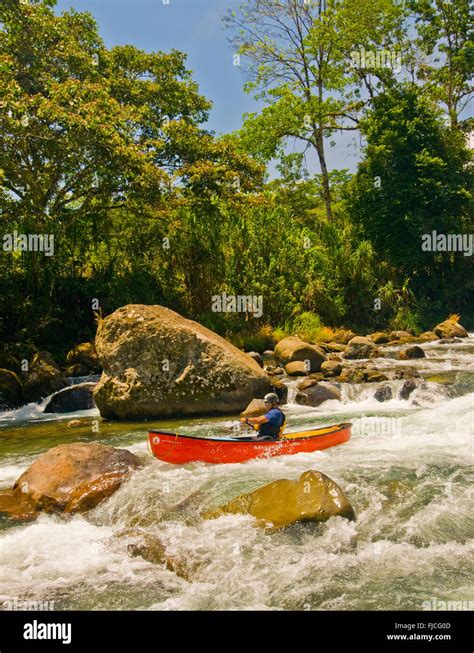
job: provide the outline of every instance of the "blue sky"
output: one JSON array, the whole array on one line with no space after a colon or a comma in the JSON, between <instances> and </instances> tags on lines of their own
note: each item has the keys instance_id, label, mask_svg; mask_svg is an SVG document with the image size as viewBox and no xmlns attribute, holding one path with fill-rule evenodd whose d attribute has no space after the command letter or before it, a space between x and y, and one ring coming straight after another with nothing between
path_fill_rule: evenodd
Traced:
<instances>
[{"instance_id":1,"label":"blue sky","mask_svg":"<svg viewBox=\"0 0 474 653\"><path fill-rule=\"evenodd\" d=\"M105 44L109 47L121 44L131 44L147 51L178 49L188 54L188 68L192 70L194 79L199 85L201 93L213 102L213 107L207 127L219 134L233 131L241 127L243 113L257 111L258 106L251 96L243 91L244 78L240 69L233 64L233 54L220 18L227 10L238 7L241 0L169 0L169 4L164 4L163 0L58 0L56 12L61 12L72 7L78 11L88 11L94 16ZM335 135L336 146L332 149L327 142L328 167L355 169L358 158L358 147L353 143L355 135L346 133L342 136ZM308 163L312 171L319 171L313 156Z\"/></svg>"}]
</instances>

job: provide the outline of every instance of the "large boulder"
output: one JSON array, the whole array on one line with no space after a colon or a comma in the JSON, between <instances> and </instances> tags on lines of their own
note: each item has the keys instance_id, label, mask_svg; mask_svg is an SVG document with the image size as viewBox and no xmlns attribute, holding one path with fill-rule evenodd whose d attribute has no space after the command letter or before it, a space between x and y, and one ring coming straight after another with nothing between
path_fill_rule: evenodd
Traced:
<instances>
[{"instance_id":1,"label":"large boulder","mask_svg":"<svg viewBox=\"0 0 474 653\"><path fill-rule=\"evenodd\" d=\"M323 522L334 516L340 516L351 520L355 519L354 511L343 491L337 484L324 474L317 471L311 470L305 472L295 481L285 479L272 482L250 493L240 495L225 505L215 510L204 513L205 518L216 518L226 514L250 514L258 520L259 525L271 524L275 528L281 528L297 522Z\"/></svg>"},{"instance_id":2,"label":"large boulder","mask_svg":"<svg viewBox=\"0 0 474 653\"><path fill-rule=\"evenodd\" d=\"M97 444L79 443L58 445L39 456L35 461L18 479L11 490L3 493L0 497L0 512L6 513L13 518L22 519L26 515L33 516L40 511L66 513L84 512L94 507L102 500L117 490L124 481L128 479L132 471L141 466L140 460L127 450Z\"/></svg>"},{"instance_id":3,"label":"large boulder","mask_svg":"<svg viewBox=\"0 0 474 653\"><path fill-rule=\"evenodd\" d=\"M345 359L364 359L374 357L380 354L374 342L368 338L360 336L353 337L347 345L343 355Z\"/></svg>"},{"instance_id":4,"label":"large boulder","mask_svg":"<svg viewBox=\"0 0 474 653\"><path fill-rule=\"evenodd\" d=\"M67 363L69 367L76 365L80 365L92 372L96 372L100 371L100 366L94 343L90 342L86 342L78 345L69 351L67 355Z\"/></svg>"},{"instance_id":5,"label":"large boulder","mask_svg":"<svg viewBox=\"0 0 474 653\"><path fill-rule=\"evenodd\" d=\"M87 410L95 407L95 403L93 397L93 391L96 384L92 382L85 382L65 388L54 394L48 402L43 413L61 413L74 412L82 410Z\"/></svg>"},{"instance_id":6,"label":"large boulder","mask_svg":"<svg viewBox=\"0 0 474 653\"><path fill-rule=\"evenodd\" d=\"M306 370L308 373L313 372L319 372L321 368L321 364L326 360L326 356L323 351L319 346L308 343L295 336L290 336L283 339L276 345L274 353L275 359L282 365L286 367L289 364L297 361L306 363Z\"/></svg>"},{"instance_id":7,"label":"large boulder","mask_svg":"<svg viewBox=\"0 0 474 653\"><path fill-rule=\"evenodd\" d=\"M185 319L175 312L160 306L129 305L119 309L100 322L96 339L96 349L104 372L94 392L95 402L103 417L121 419L143 419L164 416L237 413L244 409L252 398L261 397L272 389L271 381L256 361L216 334L196 322Z\"/></svg>"},{"instance_id":8,"label":"large boulder","mask_svg":"<svg viewBox=\"0 0 474 653\"><path fill-rule=\"evenodd\" d=\"M407 400L415 389L417 388L417 383L412 379L407 379L404 383L400 391L399 398L403 400Z\"/></svg>"},{"instance_id":9,"label":"large boulder","mask_svg":"<svg viewBox=\"0 0 474 653\"><path fill-rule=\"evenodd\" d=\"M341 400L341 392L336 386L328 385L316 384L299 391L296 396L295 400L297 404L308 406L316 407L329 400Z\"/></svg>"},{"instance_id":10,"label":"large boulder","mask_svg":"<svg viewBox=\"0 0 474 653\"><path fill-rule=\"evenodd\" d=\"M4 369L0 369L0 410L19 407L23 402L23 390L21 382L17 375L12 371Z\"/></svg>"},{"instance_id":11,"label":"large boulder","mask_svg":"<svg viewBox=\"0 0 474 653\"><path fill-rule=\"evenodd\" d=\"M42 351L35 354L29 366L29 371L25 374L24 391L25 399L30 402L36 402L51 394L60 390L68 385L67 380L65 376L51 355L47 352Z\"/></svg>"},{"instance_id":12,"label":"large boulder","mask_svg":"<svg viewBox=\"0 0 474 653\"><path fill-rule=\"evenodd\" d=\"M468 333L465 328L461 325L454 319L448 319L443 322L437 325L433 330L438 338L448 338L457 337L461 338L468 337Z\"/></svg>"}]
</instances>

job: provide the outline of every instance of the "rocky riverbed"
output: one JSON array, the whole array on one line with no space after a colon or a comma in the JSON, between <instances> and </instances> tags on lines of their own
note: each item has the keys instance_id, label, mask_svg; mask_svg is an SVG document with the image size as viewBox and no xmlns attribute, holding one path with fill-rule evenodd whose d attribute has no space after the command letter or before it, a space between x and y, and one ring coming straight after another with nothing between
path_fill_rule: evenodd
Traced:
<instances>
[{"instance_id":1,"label":"rocky riverbed","mask_svg":"<svg viewBox=\"0 0 474 653\"><path fill-rule=\"evenodd\" d=\"M396 365L416 368L416 386L406 400L399 396L406 379L339 384L340 398L328 400L315 408L294 403L301 377L281 377L288 388L288 413L290 429L351 419L354 437L346 444L325 451L231 465L190 464L179 468L153 459L146 447L147 422L104 422L96 408L65 414L42 412L47 401L0 413L0 487L9 488L41 453L66 442L90 442L127 449L144 464L108 498L84 514L63 515L43 513L31 523L16 523L4 517L1 522L0 545L4 571L0 580L0 603L14 599L54 601L55 609L421 609L425 600L473 600L469 582L472 573L473 527L470 505L474 403L474 335L459 342L422 344L426 357L403 362L397 354L407 345L384 345L392 357L351 361L350 366L367 365L372 359L380 370L388 372ZM317 470L339 484L355 510L356 520L333 517L321 524L299 524L270 533L256 527L252 515L225 514L209 521L202 515L278 479L298 480L307 470ZM238 415L227 417L155 420L152 425L196 435L216 435L233 426ZM382 402L373 395L387 384L393 395Z\"/></svg>"}]
</instances>

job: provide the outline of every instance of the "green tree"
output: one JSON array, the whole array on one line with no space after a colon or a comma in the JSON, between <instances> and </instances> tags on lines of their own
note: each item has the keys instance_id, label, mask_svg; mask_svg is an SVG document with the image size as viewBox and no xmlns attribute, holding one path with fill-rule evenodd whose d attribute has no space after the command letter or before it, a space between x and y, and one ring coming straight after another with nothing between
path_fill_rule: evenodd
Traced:
<instances>
[{"instance_id":1,"label":"green tree","mask_svg":"<svg viewBox=\"0 0 474 653\"><path fill-rule=\"evenodd\" d=\"M422 250L422 236L431 232L465 234L472 230L472 167L469 163L470 156L461 133L451 131L444 126L437 109L420 91L416 85L410 84L380 95L374 101L374 108L361 124L367 143L364 159L353 179L348 199L348 208L353 218L362 228L363 234L371 240L377 253L397 269L400 283L409 278L417 297L432 300L438 298L460 310L459 302L466 306L469 294L469 269L473 265L462 253L428 252Z\"/></svg>"},{"instance_id":2,"label":"green tree","mask_svg":"<svg viewBox=\"0 0 474 653\"><path fill-rule=\"evenodd\" d=\"M418 73L419 79L424 81L426 90L438 101L445 105L452 127L456 127L460 116L472 98L472 83L474 67L474 41L472 24L472 3L468 0L410 0L409 6L414 15L419 37L417 43L421 50L429 59L419 66Z\"/></svg>"},{"instance_id":3,"label":"green tree","mask_svg":"<svg viewBox=\"0 0 474 653\"><path fill-rule=\"evenodd\" d=\"M357 113L366 103L361 97L361 87L369 82L370 72L355 64L352 55L355 48L379 48L391 45L401 17L401 10L390 0L323 0L250 0L243 4L238 12L230 11L225 18L226 25L235 32L231 42L243 58L249 79L245 89L259 92L258 96L266 105L260 113L247 116L243 134L250 150L258 152L264 159L269 160L284 149L288 139L294 139L316 151L321 171L322 187L327 219L332 220L331 194L325 149L325 139L338 131L356 129L358 121ZM373 74L381 80L391 77L392 71L373 68Z\"/></svg>"}]
</instances>

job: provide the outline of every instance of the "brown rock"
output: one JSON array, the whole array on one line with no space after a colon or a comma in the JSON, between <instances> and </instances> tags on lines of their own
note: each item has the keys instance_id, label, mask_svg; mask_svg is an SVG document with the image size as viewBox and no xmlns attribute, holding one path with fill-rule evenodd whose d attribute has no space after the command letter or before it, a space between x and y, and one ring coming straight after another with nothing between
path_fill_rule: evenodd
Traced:
<instances>
[{"instance_id":1,"label":"brown rock","mask_svg":"<svg viewBox=\"0 0 474 653\"><path fill-rule=\"evenodd\" d=\"M247 355L251 357L254 361L256 361L258 365L262 368L263 368L263 360L261 356L258 352L248 352Z\"/></svg>"},{"instance_id":2,"label":"brown rock","mask_svg":"<svg viewBox=\"0 0 474 653\"><path fill-rule=\"evenodd\" d=\"M316 384L297 393L295 400L297 404L308 406L316 407L328 400L341 400L341 391L335 386L329 386L318 384Z\"/></svg>"},{"instance_id":3,"label":"brown rock","mask_svg":"<svg viewBox=\"0 0 474 653\"><path fill-rule=\"evenodd\" d=\"M265 404L262 399L253 399L249 404L245 410L241 412L240 417L255 417L263 415L267 412L267 408Z\"/></svg>"},{"instance_id":4,"label":"brown rock","mask_svg":"<svg viewBox=\"0 0 474 653\"><path fill-rule=\"evenodd\" d=\"M406 349L405 352L408 359L418 359L425 358L426 356L424 350L419 346L415 345Z\"/></svg>"},{"instance_id":5,"label":"brown rock","mask_svg":"<svg viewBox=\"0 0 474 653\"><path fill-rule=\"evenodd\" d=\"M437 338L436 334L432 331L428 331L423 333L419 336L419 339L422 341L432 341L437 339Z\"/></svg>"},{"instance_id":6,"label":"brown rock","mask_svg":"<svg viewBox=\"0 0 474 653\"><path fill-rule=\"evenodd\" d=\"M275 358L280 364L284 365L286 370L287 365L296 362L306 362L307 366L307 372L319 372L322 364L326 359L324 352L319 346L307 343L294 336L290 336L280 341L275 348Z\"/></svg>"},{"instance_id":7,"label":"brown rock","mask_svg":"<svg viewBox=\"0 0 474 653\"><path fill-rule=\"evenodd\" d=\"M339 376L342 371L342 367L341 363L332 360L328 360L323 363L321 367L321 370L325 376Z\"/></svg>"},{"instance_id":8,"label":"brown rock","mask_svg":"<svg viewBox=\"0 0 474 653\"><path fill-rule=\"evenodd\" d=\"M29 521L35 519L38 514L25 494L21 490L19 487L14 490L8 489L0 492L0 515L5 515L15 521Z\"/></svg>"},{"instance_id":9,"label":"brown rock","mask_svg":"<svg viewBox=\"0 0 474 653\"><path fill-rule=\"evenodd\" d=\"M0 410L3 410L11 408L16 408L22 405L23 401L23 389L22 384L17 374L9 370L4 369L0 369Z\"/></svg>"},{"instance_id":10,"label":"brown rock","mask_svg":"<svg viewBox=\"0 0 474 653\"><path fill-rule=\"evenodd\" d=\"M35 461L20 477L16 482L13 489L19 488L26 496L35 511L43 510L47 512L80 512L95 507L102 499L111 495L130 475L132 471L141 465L139 459L128 451L97 444L74 443L60 445L39 456Z\"/></svg>"},{"instance_id":11,"label":"brown rock","mask_svg":"<svg viewBox=\"0 0 474 653\"><path fill-rule=\"evenodd\" d=\"M93 342L86 342L78 345L68 352L67 359L68 366L82 365L85 368L93 372L100 372L100 366L95 346ZM77 376L82 376L82 374L77 374ZM70 376L76 376L75 374Z\"/></svg>"},{"instance_id":12,"label":"brown rock","mask_svg":"<svg viewBox=\"0 0 474 653\"><path fill-rule=\"evenodd\" d=\"M285 365L285 373L289 376L305 376L309 374L309 370L305 362L301 361L294 361Z\"/></svg>"},{"instance_id":13,"label":"brown rock","mask_svg":"<svg viewBox=\"0 0 474 653\"><path fill-rule=\"evenodd\" d=\"M88 376L91 372L89 368L82 364L79 363L66 367L65 372L66 377L73 377Z\"/></svg>"},{"instance_id":14,"label":"brown rock","mask_svg":"<svg viewBox=\"0 0 474 653\"><path fill-rule=\"evenodd\" d=\"M389 343L390 339L389 335L385 332L376 332L371 334L370 334L369 338L376 344L384 344Z\"/></svg>"},{"instance_id":15,"label":"brown rock","mask_svg":"<svg viewBox=\"0 0 474 653\"><path fill-rule=\"evenodd\" d=\"M400 330L398 331L394 331L390 332L389 336L389 340L392 341L406 338L410 339L414 335L407 331Z\"/></svg>"},{"instance_id":16,"label":"brown rock","mask_svg":"<svg viewBox=\"0 0 474 653\"><path fill-rule=\"evenodd\" d=\"M391 387L387 385L385 385L377 389L374 396L375 399L380 402L384 402L389 400L392 399L393 395Z\"/></svg>"},{"instance_id":17,"label":"brown rock","mask_svg":"<svg viewBox=\"0 0 474 653\"><path fill-rule=\"evenodd\" d=\"M257 363L246 354L210 330L161 306L130 305L119 309L99 323L96 341L97 352L104 371L94 393L96 404L104 418L139 419L178 415L227 414L241 412L252 399L271 391L270 379Z\"/></svg>"},{"instance_id":18,"label":"brown rock","mask_svg":"<svg viewBox=\"0 0 474 653\"><path fill-rule=\"evenodd\" d=\"M436 326L433 330L438 338L449 338L456 337L463 338L468 337L468 333L465 328L456 321L448 319L441 323Z\"/></svg>"},{"instance_id":19,"label":"brown rock","mask_svg":"<svg viewBox=\"0 0 474 653\"><path fill-rule=\"evenodd\" d=\"M338 344L347 345L351 339L357 336L352 330L340 328L335 331L334 335L333 342Z\"/></svg>"},{"instance_id":20,"label":"brown rock","mask_svg":"<svg viewBox=\"0 0 474 653\"><path fill-rule=\"evenodd\" d=\"M317 385L318 381L316 379L308 378L303 380L297 384L297 390L302 391L315 385Z\"/></svg>"},{"instance_id":21,"label":"brown rock","mask_svg":"<svg viewBox=\"0 0 474 653\"><path fill-rule=\"evenodd\" d=\"M29 402L36 402L51 394L58 391L67 386L67 379L49 352L38 352L33 358L28 371L25 375L24 392L25 399Z\"/></svg>"},{"instance_id":22,"label":"brown rock","mask_svg":"<svg viewBox=\"0 0 474 653\"><path fill-rule=\"evenodd\" d=\"M74 412L82 410L87 410L95 407L93 396L93 391L96 384L92 382L85 382L68 387L61 390L57 393L53 395L44 408L44 413L61 413Z\"/></svg>"},{"instance_id":23,"label":"brown rock","mask_svg":"<svg viewBox=\"0 0 474 653\"><path fill-rule=\"evenodd\" d=\"M333 516L340 516L351 520L355 519L354 511L343 491L337 484L324 474L317 471L311 470L305 472L295 481L285 479L272 482L248 494L242 494L220 508L204 513L204 518L212 519L227 514L236 514L240 513L249 514L256 518L258 525L264 526L270 523L275 530L299 522L323 522Z\"/></svg>"},{"instance_id":24,"label":"brown rock","mask_svg":"<svg viewBox=\"0 0 474 653\"><path fill-rule=\"evenodd\" d=\"M412 379L407 379L404 383L402 387L399 395L400 399L407 400L411 394L416 388L417 386L416 382Z\"/></svg>"},{"instance_id":25,"label":"brown rock","mask_svg":"<svg viewBox=\"0 0 474 653\"><path fill-rule=\"evenodd\" d=\"M360 336L356 336L350 340L346 347L344 354L344 359L359 359L370 358L380 354L375 345L370 339Z\"/></svg>"}]
</instances>

